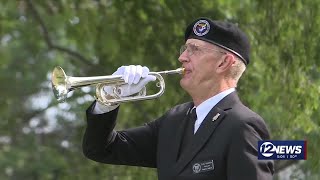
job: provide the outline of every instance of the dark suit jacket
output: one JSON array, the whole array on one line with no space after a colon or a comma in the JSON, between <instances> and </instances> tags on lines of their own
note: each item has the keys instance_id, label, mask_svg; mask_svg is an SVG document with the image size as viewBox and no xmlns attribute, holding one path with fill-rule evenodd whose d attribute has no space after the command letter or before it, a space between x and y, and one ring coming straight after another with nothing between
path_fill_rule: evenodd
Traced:
<instances>
[{"instance_id":1,"label":"dark suit jacket","mask_svg":"<svg viewBox=\"0 0 320 180\"><path fill-rule=\"evenodd\" d=\"M220 101L208 114L191 141L182 154L178 155L183 135L186 119L186 115L189 108L194 107L192 102L179 105L173 108L161 117L140 127L119 131L113 131L119 108L108 113L96 115L91 113L94 104L87 109L87 126L83 141L83 151L86 157L102 163L140 166L157 168L158 172L158 178L161 180L170 180L174 179L189 180L243 180L265 180L272 179L274 165L273 161L261 160L257 160L257 152L258 140L269 139L269 134L264 121L261 117L242 104L235 91Z\"/></svg>"}]
</instances>

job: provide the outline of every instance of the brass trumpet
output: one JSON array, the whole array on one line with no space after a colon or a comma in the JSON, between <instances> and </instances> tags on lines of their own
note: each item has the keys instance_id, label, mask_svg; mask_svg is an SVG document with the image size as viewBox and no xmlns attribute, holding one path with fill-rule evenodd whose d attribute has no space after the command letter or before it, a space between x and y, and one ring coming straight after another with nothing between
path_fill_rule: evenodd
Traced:
<instances>
[{"instance_id":1,"label":"brass trumpet","mask_svg":"<svg viewBox=\"0 0 320 180\"><path fill-rule=\"evenodd\" d=\"M54 95L60 103L61 102L65 101L69 92L82 87L96 85L96 100L105 105L109 105L126 102L135 101L154 99L160 97L164 93L165 87L165 82L162 75L181 74L185 73L184 72L184 68L179 68L175 70L162 71L158 72L150 72L149 75L155 76L158 81L157 85L160 89L157 93L150 95L146 95L146 88L144 87L137 95L126 97L120 97L119 87L125 83L121 75L94 76L92 77L77 77L67 76L64 71L61 67L58 66L54 68L52 73L52 77L51 81ZM113 87L113 92L117 98L112 99L108 98L103 88L103 87L107 85Z\"/></svg>"}]
</instances>

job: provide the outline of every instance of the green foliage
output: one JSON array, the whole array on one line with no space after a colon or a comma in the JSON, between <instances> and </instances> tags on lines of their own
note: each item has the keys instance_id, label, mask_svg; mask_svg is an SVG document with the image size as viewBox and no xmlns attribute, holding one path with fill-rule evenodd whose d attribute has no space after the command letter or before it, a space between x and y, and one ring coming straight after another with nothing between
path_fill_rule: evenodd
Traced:
<instances>
[{"instance_id":1,"label":"green foliage","mask_svg":"<svg viewBox=\"0 0 320 180\"><path fill-rule=\"evenodd\" d=\"M264 118L269 126L273 139L308 140L308 160L301 163L296 163L295 167L304 177L317 178L319 174L319 161L316 155L320 137L319 102L320 95L319 55L320 5L319 0L273 1L234 0L198 1L166 0L138 1L78 0L69 1L61 0L35 1L27 0L13 1L5 0L0 5L0 80L1 84L0 111L2 117L0 124L0 179L156 179L156 170L145 168L105 165L90 161L82 155L81 143L85 125L85 110L93 100L94 88L85 88L74 92L72 97L65 103L58 104L51 93L50 74L54 66L59 65L63 67L68 75L81 76L93 76L111 74L121 65L138 64L146 65L154 71L174 69L180 66L178 59L178 49L184 42L184 29L187 23L200 16L204 16L236 22L249 35L252 45L251 62L239 85L238 89L241 99ZM179 86L179 77L166 77L166 92L160 99L148 101L122 104L117 130L144 124L160 116L172 106L191 99ZM278 174L290 163L283 161L277 163Z\"/></svg>"}]
</instances>

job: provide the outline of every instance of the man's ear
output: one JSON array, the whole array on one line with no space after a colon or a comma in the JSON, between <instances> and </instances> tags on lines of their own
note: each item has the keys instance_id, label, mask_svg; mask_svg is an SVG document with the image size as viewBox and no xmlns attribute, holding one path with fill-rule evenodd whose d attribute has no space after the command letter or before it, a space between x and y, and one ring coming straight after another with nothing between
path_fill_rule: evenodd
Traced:
<instances>
[{"instance_id":1,"label":"man's ear","mask_svg":"<svg viewBox=\"0 0 320 180\"><path fill-rule=\"evenodd\" d=\"M234 55L228 53L228 54L222 56L217 69L218 72L224 72L228 70L235 62L236 60L234 56Z\"/></svg>"}]
</instances>

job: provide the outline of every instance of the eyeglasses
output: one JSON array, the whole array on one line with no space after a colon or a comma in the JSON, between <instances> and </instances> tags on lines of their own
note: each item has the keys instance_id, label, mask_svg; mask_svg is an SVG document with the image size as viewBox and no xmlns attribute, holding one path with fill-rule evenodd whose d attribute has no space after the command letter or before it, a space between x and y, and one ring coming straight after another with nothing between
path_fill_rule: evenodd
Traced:
<instances>
[{"instance_id":1,"label":"eyeglasses","mask_svg":"<svg viewBox=\"0 0 320 180\"><path fill-rule=\"evenodd\" d=\"M181 46L180 51L180 55L185 51L187 50L188 56L190 56L194 54L197 54L204 50L210 50L224 54L228 54L226 52L220 51L216 49L210 48L205 47L194 44L185 44Z\"/></svg>"}]
</instances>

